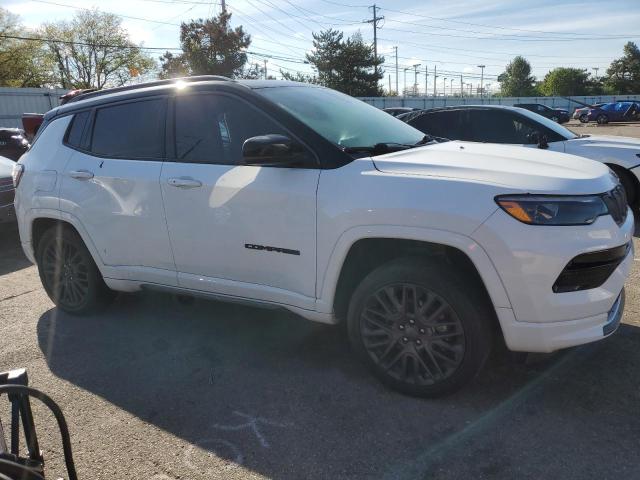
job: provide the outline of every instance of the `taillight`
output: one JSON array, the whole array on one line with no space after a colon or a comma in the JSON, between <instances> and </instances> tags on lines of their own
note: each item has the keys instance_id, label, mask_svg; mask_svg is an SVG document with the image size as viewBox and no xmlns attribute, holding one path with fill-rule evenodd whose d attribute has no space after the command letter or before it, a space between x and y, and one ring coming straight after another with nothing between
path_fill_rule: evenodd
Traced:
<instances>
[{"instance_id":1,"label":"taillight","mask_svg":"<svg viewBox=\"0 0 640 480\"><path fill-rule=\"evenodd\" d=\"M24 165L19 163L17 163L13 166L12 175L12 176L14 188L17 188L23 175L24 171Z\"/></svg>"}]
</instances>

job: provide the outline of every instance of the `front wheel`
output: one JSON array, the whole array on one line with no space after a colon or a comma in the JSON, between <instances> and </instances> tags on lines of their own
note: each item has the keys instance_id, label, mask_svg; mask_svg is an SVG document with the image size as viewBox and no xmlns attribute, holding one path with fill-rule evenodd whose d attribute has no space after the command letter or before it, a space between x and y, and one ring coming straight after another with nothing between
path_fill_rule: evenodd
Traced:
<instances>
[{"instance_id":1,"label":"front wheel","mask_svg":"<svg viewBox=\"0 0 640 480\"><path fill-rule=\"evenodd\" d=\"M106 286L94 261L79 235L70 229L62 226L54 226L45 232L39 242L36 257L40 278L46 292L51 299L60 309L73 314L85 314L94 311L103 306L112 298L113 292Z\"/></svg>"},{"instance_id":2,"label":"front wheel","mask_svg":"<svg viewBox=\"0 0 640 480\"><path fill-rule=\"evenodd\" d=\"M579 121L582 123L588 123L589 119L588 120L588 115L584 114L579 117Z\"/></svg>"},{"instance_id":3,"label":"front wheel","mask_svg":"<svg viewBox=\"0 0 640 480\"><path fill-rule=\"evenodd\" d=\"M559 123L559 117L555 116L552 116L550 119L554 122Z\"/></svg>"},{"instance_id":4,"label":"front wheel","mask_svg":"<svg viewBox=\"0 0 640 480\"><path fill-rule=\"evenodd\" d=\"M456 390L472 379L482 368L490 352L492 337L489 312L485 300L473 294L475 287L452 274L447 268L423 263L414 259L405 259L391 262L378 268L369 274L355 290L350 303L347 320L350 340L356 352L382 382L394 389L407 394L423 397L434 397Z\"/></svg>"}]
</instances>

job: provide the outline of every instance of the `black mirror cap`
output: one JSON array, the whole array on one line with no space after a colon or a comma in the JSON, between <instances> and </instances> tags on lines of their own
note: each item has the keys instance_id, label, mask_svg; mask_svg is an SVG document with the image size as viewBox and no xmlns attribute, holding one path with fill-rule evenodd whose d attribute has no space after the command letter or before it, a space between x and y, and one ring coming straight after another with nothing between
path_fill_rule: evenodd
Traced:
<instances>
[{"instance_id":1,"label":"black mirror cap","mask_svg":"<svg viewBox=\"0 0 640 480\"><path fill-rule=\"evenodd\" d=\"M265 166L282 166L280 167L294 166L303 162L307 157L305 149L301 145L284 135L278 134L268 134L249 138L243 143L242 151L243 159L245 165Z\"/></svg>"}]
</instances>

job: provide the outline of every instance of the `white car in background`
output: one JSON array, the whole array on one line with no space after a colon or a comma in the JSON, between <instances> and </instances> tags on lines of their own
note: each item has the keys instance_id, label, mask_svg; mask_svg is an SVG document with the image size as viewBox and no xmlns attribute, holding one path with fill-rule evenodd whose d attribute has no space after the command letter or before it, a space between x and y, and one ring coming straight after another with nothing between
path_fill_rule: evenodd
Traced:
<instances>
[{"instance_id":1,"label":"white car in background","mask_svg":"<svg viewBox=\"0 0 640 480\"><path fill-rule=\"evenodd\" d=\"M17 214L23 250L38 267L45 290L60 309L80 316L104 306L113 292L152 289L282 307L310 320L331 324L345 322L355 352L387 386L415 395L432 396L455 390L476 375L485 363L495 336L500 336L513 351L546 352L603 339L616 331L624 306L624 284L633 263L633 218L617 178L603 164L556 152L459 142L437 143L391 116L356 99L325 88L300 83L197 77L176 82L163 81L87 94L49 112L35 142L14 168Z\"/></svg>"},{"instance_id":2,"label":"white car in background","mask_svg":"<svg viewBox=\"0 0 640 480\"><path fill-rule=\"evenodd\" d=\"M405 114L397 117L427 134L448 139L487 143L509 144L533 147L572 154L605 163L617 174L626 192L629 204L637 207L640 200L640 139L599 135L578 135L555 122L531 111L516 107L489 105L466 105L425 110Z\"/></svg>"}]
</instances>

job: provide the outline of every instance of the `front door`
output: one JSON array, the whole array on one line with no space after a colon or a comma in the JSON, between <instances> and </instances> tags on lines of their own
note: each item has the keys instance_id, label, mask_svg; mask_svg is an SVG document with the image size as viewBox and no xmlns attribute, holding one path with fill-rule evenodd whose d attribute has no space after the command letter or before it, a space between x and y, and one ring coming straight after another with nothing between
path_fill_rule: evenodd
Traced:
<instances>
[{"instance_id":1,"label":"front door","mask_svg":"<svg viewBox=\"0 0 640 480\"><path fill-rule=\"evenodd\" d=\"M169 231L180 285L187 288L288 304L304 308L312 308L315 301L316 253L316 193L320 171L316 168L285 168L242 165L242 145L247 138L268 134L290 134L264 113L238 97L218 93L181 94L175 97L175 159L162 165L161 183Z\"/></svg>"}]
</instances>

